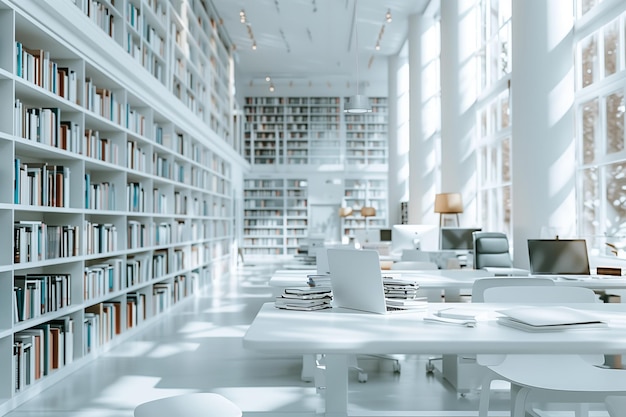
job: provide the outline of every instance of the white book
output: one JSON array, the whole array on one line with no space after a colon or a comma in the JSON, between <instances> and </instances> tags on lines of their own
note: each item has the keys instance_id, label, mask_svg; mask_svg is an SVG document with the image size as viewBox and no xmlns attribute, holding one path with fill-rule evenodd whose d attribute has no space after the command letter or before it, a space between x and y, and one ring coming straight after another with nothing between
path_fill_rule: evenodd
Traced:
<instances>
[{"instance_id":1,"label":"white book","mask_svg":"<svg viewBox=\"0 0 626 417\"><path fill-rule=\"evenodd\" d=\"M520 307L497 311L504 316L498 318L498 323L508 326L530 331L546 331L585 328L609 327L607 323L601 320L591 312L563 306L558 306L540 307L535 306L531 307Z\"/></svg>"}]
</instances>

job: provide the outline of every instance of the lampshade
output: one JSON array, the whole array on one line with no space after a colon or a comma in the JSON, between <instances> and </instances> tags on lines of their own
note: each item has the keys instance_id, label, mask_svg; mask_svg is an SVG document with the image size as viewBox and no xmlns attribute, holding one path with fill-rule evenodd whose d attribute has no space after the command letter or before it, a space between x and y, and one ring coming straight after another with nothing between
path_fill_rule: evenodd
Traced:
<instances>
[{"instance_id":1,"label":"lampshade","mask_svg":"<svg viewBox=\"0 0 626 417\"><path fill-rule=\"evenodd\" d=\"M341 217L345 217L350 216L353 212L353 211L352 207L340 207L339 210L339 216Z\"/></svg>"},{"instance_id":2,"label":"lampshade","mask_svg":"<svg viewBox=\"0 0 626 417\"><path fill-rule=\"evenodd\" d=\"M373 207L362 207L360 211L362 217L371 217L376 215L376 209Z\"/></svg>"},{"instance_id":3,"label":"lampshade","mask_svg":"<svg viewBox=\"0 0 626 417\"><path fill-rule=\"evenodd\" d=\"M455 214L464 212L463 211L462 197L460 193L441 193L436 195L435 199L434 212L437 213L451 213Z\"/></svg>"},{"instance_id":4,"label":"lampshade","mask_svg":"<svg viewBox=\"0 0 626 417\"><path fill-rule=\"evenodd\" d=\"M361 114L371 112L371 108L369 106L369 102L367 96L357 94L348 98L348 100L346 103L344 112L354 114Z\"/></svg>"}]
</instances>

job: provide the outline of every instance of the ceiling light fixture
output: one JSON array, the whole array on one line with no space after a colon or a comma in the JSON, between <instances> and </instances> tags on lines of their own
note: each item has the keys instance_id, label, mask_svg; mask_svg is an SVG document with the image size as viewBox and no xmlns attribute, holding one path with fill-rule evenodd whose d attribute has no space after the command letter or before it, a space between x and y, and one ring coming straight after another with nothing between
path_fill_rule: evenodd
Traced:
<instances>
[{"instance_id":1,"label":"ceiling light fixture","mask_svg":"<svg viewBox=\"0 0 626 417\"><path fill-rule=\"evenodd\" d=\"M270 92L274 92L275 90L274 84L272 84L274 83L270 84L269 89Z\"/></svg>"},{"instance_id":2,"label":"ceiling light fixture","mask_svg":"<svg viewBox=\"0 0 626 417\"><path fill-rule=\"evenodd\" d=\"M253 50L256 50L257 49L257 45L256 42L253 42L252 47Z\"/></svg>"},{"instance_id":3,"label":"ceiling light fixture","mask_svg":"<svg viewBox=\"0 0 626 417\"><path fill-rule=\"evenodd\" d=\"M244 10L242 9L239 14L240 16L240 22L243 24L245 24L246 20L246 15Z\"/></svg>"},{"instance_id":4,"label":"ceiling light fixture","mask_svg":"<svg viewBox=\"0 0 626 417\"><path fill-rule=\"evenodd\" d=\"M385 19L387 23L391 23L392 19L392 15L391 14L390 9L388 9L385 16Z\"/></svg>"},{"instance_id":5,"label":"ceiling light fixture","mask_svg":"<svg viewBox=\"0 0 626 417\"><path fill-rule=\"evenodd\" d=\"M271 80L270 76L269 75L265 77L266 82L270 82Z\"/></svg>"},{"instance_id":6,"label":"ceiling light fixture","mask_svg":"<svg viewBox=\"0 0 626 417\"><path fill-rule=\"evenodd\" d=\"M356 95L349 97L346 103L344 111L345 113L356 114L361 114L371 112L369 105L369 101L367 97L359 94L359 71L358 48L358 33L357 10L357 0L354 1L353 18L355 46L356 66Z\"/></svg>"}]
</instances>

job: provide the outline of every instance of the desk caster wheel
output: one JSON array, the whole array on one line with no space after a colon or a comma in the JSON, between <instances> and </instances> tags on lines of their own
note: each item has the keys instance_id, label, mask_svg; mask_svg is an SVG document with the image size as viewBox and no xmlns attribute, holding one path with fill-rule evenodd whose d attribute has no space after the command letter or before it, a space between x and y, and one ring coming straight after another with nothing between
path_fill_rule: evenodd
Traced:
<instances>
[{"instance_id":1,"label":"desk caster wheel","mask_svg":"<svg viewBox=\"0 0 626 417\"><path fill-rule=\"evenodd\" d=\"M433 373L435 369L435 367L433 363L432 362L428 362L426 365L426 372L429 374Z\"/></svg>"},{"instance_id":2,"label":"desk caster wheel","mask_svg":"<svg viewBox=\"0 0 626 417\"><path fill-rule=\"evenodd\" d=\"M364 383L367 382L368 378L368 374L364 372L358 372L358 380L360 383Z\"/></svg>"}]
</instances>

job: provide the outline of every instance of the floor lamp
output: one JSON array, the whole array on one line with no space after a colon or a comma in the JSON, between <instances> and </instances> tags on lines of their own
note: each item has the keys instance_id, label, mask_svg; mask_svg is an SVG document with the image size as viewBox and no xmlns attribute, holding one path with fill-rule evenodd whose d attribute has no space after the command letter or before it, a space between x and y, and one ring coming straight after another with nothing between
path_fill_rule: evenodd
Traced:
<instances>
[{"instance_id":1,"label":"floor lamp","mask_svg":"<svg viewBox=\"0 0 626 417\"><path fill-rule=\"evenodd\" d=\"M461 226L460 225L459 218L459 213L462 213L463 211L462 197L460 193L439 193L441 194L436 194L435 199L434 212L440 214L440 227L443 227L443 221L444 215L449 214L455 214L456 216L457 227Z\"/></svg>"}]
</instances>

